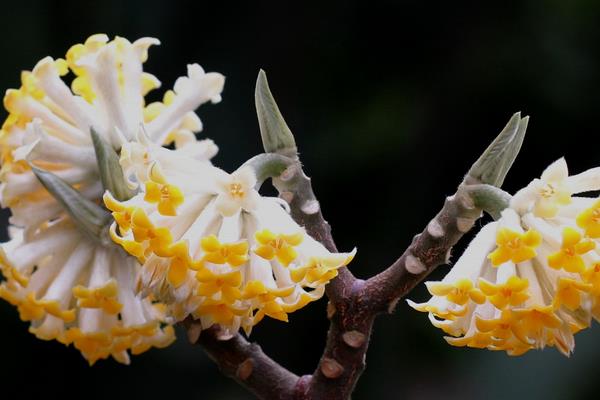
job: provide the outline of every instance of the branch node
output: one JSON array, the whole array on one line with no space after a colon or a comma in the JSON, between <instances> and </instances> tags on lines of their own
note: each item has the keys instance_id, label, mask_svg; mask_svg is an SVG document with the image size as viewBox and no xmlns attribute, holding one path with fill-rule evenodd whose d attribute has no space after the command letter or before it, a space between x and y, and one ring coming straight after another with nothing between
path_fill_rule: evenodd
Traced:
<instances>
[{"instance_id":1,"label":"branch node","mask_svg":"<svg viewBox=\"0 0 600 400\"><path fill-rule=\"evenodd\" d=\"M254 361L250 358L248 358L242 362L238 367L236 373L236 375L240 380L245 381L250 377L253 371L254 365Z\"/></svg>"},{"instance_id":2,"label":"branch node","mask_svg":"<svg viewBox=\"0 0 600 400\"><path fill-rule=\"evenodd\" d=\"M309 200L304 203L300 208L303 213L308 215L312 215L318 213L320 209L320 205L318 201L313 199L314 200Z\"/></svg>"},{"instance_id":3,"label":"branch node","mask_svg":"<svg viewBox=\"0 0 600 400\"><path fill-rule=\"evenodd\" d=\"M437 239L442 238L445 234L445 232L443 228L436 218L433 218L427 226L427 231L432 237Z\"/></svg>"},{"instance_id":4,"label":"branch node","mask_svg":"<svg viewBox=\"0 0 600 400\"><path fill-rule=\"evenodd\" d=\"M358 331L354 330L350 331L346 331L342 336L343 341L349 346L353 348L358 348L362 347L366 340L366 335Z\"/></svg>"},{"instance_id":5,"label":"branch node","mask_svg":"<svg viewBox=\"0 0 600 400\"><path fill-rule=\"evenodd\" d=\"M279 177L283 182L289 181L295 176L298 170L298 166L296 164L292 164L283 171Z\"/></svg>"},{"instance_id":6,"label":"branch node","mask_svg":"<svg viewBox=\"0 0 600 400\"><path fill-rule=\"evenodd\" d=\"M466 233L472 228L475 223L476 219L464 217L457 217L456 220L456 226L460 233Z\"/></svg>"},{"instance_id":7,"label":"branch node","mask_svg":"<svg viewBox=\"0 0 600 400\"><path fill-rule=\"evenodd\" d=\"M280 197L289 204L291 204L294 198L294 193L290 191L283 191L280 193Z\"/></svg>"},{"instance_id":8,"label":"branch node","mask_svg":"<svg viewBox=\"0 0 600 400\"><path fill-rule=\"evenodd\" d=\"M465 209L467 210L471 210L476 209L476 206L474 201L470 195L465 194L459 190L457 193L457 196L461 206Z\"/></svg>"},{"instance_id":9,"label":"branch node","mask_svg":"<svg viewBox=\"0 0 600 400\"><path fill-rule=\"evenodd\" d=\"M321 365L321 370L324 376L330 379L335 379L341 376L344 371L344 367L340 364L334 359L330 358L323 358Z\"/></svg>"},{"instance_id":10,"label":"branch node","mask_svg":"<svg viewBox=\"0 0 600 400\"><path fill-rule=\"evenodd\" d=\"M416 275L426 271L427 268L425 264L417 257L412 254L408 254L406 258L405 264L406 270L412 274Z\"/></svg>"},{"instance_id":11,"label":"branch node","mask_svg":"<svg viewBox=\"0 0 600 400\"><path fill-rule=\"evenodd\" d=\"M313 376L311 375L302 375L298 380L296 384L295 389L296 398L300 399L304 399L310 388L310 384L312 380Z\"/></svg>"}]
</instances>

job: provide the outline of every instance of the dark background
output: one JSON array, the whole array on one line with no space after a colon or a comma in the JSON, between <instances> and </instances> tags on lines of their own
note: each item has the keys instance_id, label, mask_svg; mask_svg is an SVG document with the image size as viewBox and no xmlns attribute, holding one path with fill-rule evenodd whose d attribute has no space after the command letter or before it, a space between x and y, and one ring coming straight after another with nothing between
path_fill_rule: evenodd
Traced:
<instances>
[{"instance_id":1,"label":"dark background","mask_svg":"<svg viewBox=\"0 0 600 400\"><path fill-rule=\"evenodd\" d=\"M516 110L532 116L528 136L504 187L512 192L539 175L545 166L564 154L573 172L599 165L599 139L596 128L600 82L600 3L593 1L491 1L470 3L413 1L323 2L317 6L283 6L277 2L228 3L223 2L135 1L86 1L15 1L2 6L0 88L18 87L20 70L29 69L44 56L62 57L70 46L97 32L134 38L156 36L164 44L151 50L145 69L155 74L167 90L184 71L186 63L197 62L210 71L219 71L227 77L222 104L200 107L206 134L222 148L214 163L230 171L261 150L253 99L254 82L259 68L265 68L273 91L302 152L302 157L341 250L357 246L360 252L350 267L358 277L369 277L393 261L440 208L445 195L451 194L467 169ZM589 399L597 387L600 329L596 326L577 335L577 350L569 359L552 349L534 351L514 359L502 353L449 347L425 316L400 303L394 315L381 317L376 324L365 373L356 390L354 399ZM134 358L131 367L103 360L91 369L75 349L33 338L12 307L2 301L0 305L0 380L3 394L14 392L25 398L247 399L250 395L222 376L200 349L189 346L182 334L176 344L165 350L153 350ZM251 336L271 356L298 374L311 373L323 348L327 324L324 300L293 314L289 324L264 320ZM427 297L421 286L409 296L420 301ZM439 279L448 268L442 267L432 277Z\"/></svg>"}]
</instances>

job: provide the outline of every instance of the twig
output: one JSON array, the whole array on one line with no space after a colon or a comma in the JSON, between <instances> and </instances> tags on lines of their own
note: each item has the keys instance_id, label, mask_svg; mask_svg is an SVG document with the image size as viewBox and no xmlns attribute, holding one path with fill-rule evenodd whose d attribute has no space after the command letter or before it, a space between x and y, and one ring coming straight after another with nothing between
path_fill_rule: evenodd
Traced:
<instances>
[{"instance_id":1,"label":"twig","mask_svg":"<svg viewBox=\"0 0 600 400\"><path fill-rule=\"evenodd\" d=\"M262 399L294 399L301 400L316 399L339 400L349 399L359 378L365 367L366 354L375 317L385 311L393 311L396 303L437 266L448 262L451 248L472 228L484 208L493 215L508 201L506 196L490 186L500 187L520 148L527 124L527 117L522 119L518 112L511 119L505 128L472 167L454 195L447 198L441 210L420 234L416 236L400 258L384 271L366 281L356 279L348 269L342 268L326 289L329 301L327 312L330 323L325 350L313 375L298 377L266 356L258 345L249 343L239 334L228 340L219 340L218 326L200 333L197 323L187 322L191 342L200 344L226 375L234 379ZM331 251L336 251L330 227L323 217L319 203L313 191L310 179L304 173L297 155L295 141L269 90L265 74L261 70L257 83L256 102L265 151L288 157L293 161L273 182L283 199L290 205L292 217L314 238Z\"/></svg>"},{"instance_id":2,"label":"twig","mask_svg":"<svg viewBox=\"0 0 600 400\"><path fill-rule=\"evenodd\" d=\"M463 183L459 187L454 195L447 197L442 209L429 223L422 233L415 236L411 244L397 260L386 270L371 278L365 283L361 296L368 303L367 307L374 312L392 311L398 300L406 294L438 266L448 263L452 247L456 244L463 235L471 229L475 222L481 215L482 210L476 206L466 190L467 185Z\"/></svg>"},{"instance_id":3,"label":"twig","mask_svg":"<svg viewBox=\"0 0 600 400\"><path fill-rule=\"evenodd\" d=\"M293 399L297 390L303 391L296 386L302 381L297 376L268 357L257 344L249 342L239 333L229 340L223 340L219 338L219 327L215 326L200 332L199 324L187 319L184 324L187 330L190 341L201 346L211 359L216 363L223 374L233 379L261 399L277 399L286 400Z\"/></svg>"}]
</instances>

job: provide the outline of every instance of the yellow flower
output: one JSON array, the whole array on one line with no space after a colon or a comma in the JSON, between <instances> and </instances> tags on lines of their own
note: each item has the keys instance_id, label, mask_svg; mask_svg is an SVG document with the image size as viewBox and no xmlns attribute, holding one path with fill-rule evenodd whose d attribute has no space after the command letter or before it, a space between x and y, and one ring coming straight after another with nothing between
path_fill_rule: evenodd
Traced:
<instances>
[{"instance_id":1,"label":"yellow flower","mask_svg":"<svg viewBox=\"0 0 600 400\"><path fill-rule=\"evenodd\" d=\"M65 217L45 229L35 231L26 236L20 233L2 247L0 260L5 281L0 284L0 296L18 308L21 319L31 322L30 331L42 340L56 340L66 345L73 344L92 365L99 359L111 357L122 363L129 364L129 355L153 347L165 347L175 339L173 328L165 325L165 315L159 304L135 296L133 278L140 268L133 258L127 256L117 248L109 248L97 244L81 234ZM137 333L142 326L149 327L142 336Z\"/></svg>"},{"instance_id":2,"label":"yellow flower","mask_svg":"<svg viewBox=\"0 0 600 400\"><path fill-rule=\"evenodd\" d=\"M146 194L144 199L150 203L158 203L158 210L161 215L173 216L176 215L176 208L183 203L184 199L180 189L177 186L161 182L146 181Z\"/></svg>"},{"instance_id":3,"label":"yellow flower","mask_svg":"<svg viewBox=\"0 0 600 400\"><path fill-rule=\"evenodd\" d=\"M465 305L470 300L478 304L482 304L486 298L482 291L474 287L473 283L468 279L461 279L453 284L439 283L431 283L426 286L432 295L445 297L449 301L459 305Z\"/></svg>"},{"instance_id":4,"label":"yellow flower","mask_svg":"<svg viewBox=\"0 0 600 400\"><path fill-rule=\"evenodd\" d=\"M518 263L529 260L536 256L535 248L539 246L541 242L541 235L536 230L529 230L525 233L521 234L506 228L499 228L496 238L497 249L488 256L495 267L509 261Z\"/></svg>"},{"instance_id":5,"label":"yellow flower","mask_svg":"<svg viewBox=\"0 0 600 400\"><path fill-rule=\"evenodd\" d=\"M228 335L232 335L241 328L247 333L266 316L280 320L287 320L287 315L322 297L327 283L338 274L338 270L349 263L355 253L332 254L322 245L313 239L291 218L287 204L276 198L261 197L256 188L256 176L251 167L245 166L230 174L209 164L188 157L176 158L172 150L163 149L151 164L146 164L142 157L129 157L128 168L135 173L135 180L142 181L146 178L163 185L167 184L179 187L181 203L177 202L177 212L167 215L160 208L159 188L153 184L141 186L141 192L128 201L118 202L107 193L105 203L115 214L115 223L111 228L113 240L135 255L142 252L142 270L137 284L143 296L152 295L155 299L166 303L168 312L173 320L182 320L190 315L200 321L204 329L217 322ZM181 252L179 256L173 253L174 246L180 246ZM131 213L131 218L120 217L125 212ZM116 235L117 224L121 235Z\"/></svg>"},{"instance_id":6,"label":"yellow flower","mask_svg":"<svg viewBox=\"0 0 600 400\"><path fill-rule=\"evenodd\" d=\"M503 309L509 305L512 306L517 306L526 301L529 297L527 291L529 284L526 279L522 279L516 276L511 276L504 284L493 284L483 278L479 278L479 286L481 290L493 305L499 309Z\"/></svg>"},{"instance_id":7,"label":"yellow flower","mask_svg":"<svg viewBox=\"0 0 600 400\"><path fill-rule=\"evenodd\" d=\"M102 286L95 288L87 288L81 285L73 287L73 294L78 300L77 304L79 307L90 308L96 308L101 309L109 314L116 314L120 312L123 306L118 300L118 285L115 279L110 279L107 283Z\"/></svg>"},{"instance_id":8,"label":"yellow flower","mask_svg":"<svg viewBox=\"0 0 600 400\"><path fill-rule=\"evenodd\" d=\"M265 315L284 322L288 322L288 318L285 304L278 302L277 299L289 296L294 292L294 285L286 288L272 289L267 288L262 282L256 280L247 282L247 283L243 293L243 298L249 300L254 300L259 304L258 311L255 316L255 323L260 322Z\"/></svg>"},{"instance_id":9,"label":"yellow flower","mask_svg":"<svg viewBox=\"0 0 600 400\"><path fill-rule=\"evenodd\" d=\"M268 260L272 260L275 256L282 265L287 267L297 256L297 251L293 248L297 246L303 241L303 235L299 233L288 235L281 234L277 235L268 230L263 230L254 234L259 246L253 251L258 255Z\"/></svg>"},{"instance_id":10,"label":"yellow flower","mask_svg":"<svg viewBox=\"0 0 600 400\"><path fill-rule=\"evenodd\" d=\"M203 260L214 264L228 264L233 267L237 267L247 262L248 244L246 241L241 241L233 243L221 243L214 234L201 239L201 246L205 253Z\"/></svg>"},{"instance_id":11,"label":"yellow flower","mask_svg":"<svg viewBox=\"0 0 600 400\"><path fill-rule=\"evenodd\" d=\"M558 284L557 293L555 297L555 306L565 305L567 307L571 310L576 310L581 307L582 295L592 292L593 285L585 283L575 279L571 279L563 277L559 279Z\"/></svg>"},{"instance_id":12,"label":"yellow flower","mask_svg":"<svg viewBox=\"0 0 600 400\"><path fill-rule=\"evenodd\" d=\"M581 210L587 208L594 200L575 197L569 206L560 208L554 218L537 217L531 204L526 208L508 208L502 212L500 219L483 227L450 271L441 282L425 282L432 296L427 302L419 304L408 302L416 310L429 313L431 323L449 335L445 340L452 345L505 351L510 355L519 355L532 349L554 346L567 356L573 350L575 333L589 326L592 318L600 318L600 267L588 264L600 258L594 240L585 238L574 226L574 220ZM586 185L595 180L580 178Z\"/></svg>"},{"instance_id":13,"label":"yellow flower","mask_svg":"<svg viewBox=\"0 0 600 400\"><path fill-rule=\"evenodd\" d=\"M242 276L240 271L234 271L220 274L211 272L208 268L201 268L196 274L196 278L199 283L197 289L197 294L200 296L211 297L220 292L222 299L227 303L232 304L241 297L242 294L240 288L242 281Z\"/></svg>"},{"instance_id":14,"label":"yellow flower","mask_svg":"<svg viewBox=\"0 0 600 400\"><path fill-rule=\"evenodd\" d=\"M595 239L600 238L600 200L597 200L591 207L585 210L580 214L577 217L576 221L578 226L584 229L586 236L590 237Z\"/></svg>"},{"instance_id":15,"label":"yellow flower","mask_svg":"<svg viewBox=\"0 0 600 400\"><path fill-rule=\"evenodd\" d=\"M176 150L171 160L194 154L196 160L207 163L217 149L211 141L202 143L195 140L194 133L201 131L202 125L194 110L207 101L218 102L225 78L217 73L205 73L198 64L188 65L187 76L179 78L161 105L146 106L144 98L149 91L160 87L160 81L142 69L150 47L159 43L157 39L143 38L132 43L120 36L110 40L106 35L98 34L70 48L64 59L43 58L29 71L21 73L21 88L6 91L3 104L9 113L0 133L0 190L2 206L11 208L11 221L25 232L2 246L1 269L6 280L0 285L0 296L16 306L22 318L31 321L30 331L40 338L74 345L90 363L111 356L120 362L129 363L129 354L136 354L152 347L164 347L174 340L173 328L166 324L165 307L153 299L136 297L134 278L140 270L140 264L117 248L100 245L78 231L60 203L45 189L32 171L31 165L50 171L92 201L99 201L103 192L90 131L94 131L117 152L124 147L123 157L140 155L131 153L127 142L143 135L147 140L148 158L162 160L162 153L156 148L174 141ZM175 286L188 275L187 247L183 253L166 227L156 226L140 208L125 206L109 199L107 204L120 228L111 227L110 236L143 263L149 254L167 256L171 265L165 272ZM167 182L153 181L157 187L150 187L150 200L155 199L161 212L171 216L183 201L181 193ZM124 168L127 179L131 185L131 170ZM144 119L144 114L152 114L152 118Z\"/></svg>"},{"instance_id":16,"label":"yellow flower","mask_svg":"<svg viewBox=\"0 0 600 400\"><path fill-rule=\"evenodd\" d=\"M596 247L595 243L591 240L583 239L581 234L573 228L565 227L562 233L562 245L560 250L548 256L548 265L553 268L557 269L562 268L568 272L577 273L582 273L585 269L585 264L581 256L582 255L592 250Z\"/></svg>"}]
</instances>

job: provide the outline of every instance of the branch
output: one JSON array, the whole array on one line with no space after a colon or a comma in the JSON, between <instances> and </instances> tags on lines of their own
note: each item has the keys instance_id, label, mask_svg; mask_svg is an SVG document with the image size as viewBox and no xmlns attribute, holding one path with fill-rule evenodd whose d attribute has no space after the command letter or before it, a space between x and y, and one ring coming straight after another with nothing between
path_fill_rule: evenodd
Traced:
<instances>
[{"instance_id":1,"label":"branch","mask_svg":"<svg viewBox=\"0 0 600 400\"><path fill-rule=\"evenodd\" d=\"M326 292L329 299L328 314L330 325L325 349L317 367L304 393L299 393L301 399L346 399L350 397L357 381L365 367L365 357L372 326L374 315L366 315L360 311L360 306L355 300L355 294L363 281L356 279L345 266L338 271L338 276L327 285ZM320 242L329 250L333 252L337 251L331 232L331 228L322 215L319 203L312 188L311 181L303 171L299 161L286 170L280 177L273 180L275 187L280 191L280 196L289 203L292 216L297 223L304 227L309 235Z\"/></svg>"},{"instance_id":2,"label":"branch","mask_svg":"<svg viewBox=\"0 0 600 400\"><path fill-rule=\"evenodd\" d=\"M249 342L239 333L232 338L225 340L219 338L219 327L217 326L201 331L200 324L188 319L183 323L186 328L191 343L200 345L210 358L216 363L223 374L233 379L261 399L294 399L296 391L303 391L302 385L306 383L306 379L301 379L268 357L257 344Z\"/></svg>"},{"instance_id":3,"label":"branch","mask_svg":"<svg viewBox=\"0 0 600 400\"><path fill-rule=\"evenodd\" d=\"M458 188L455 194L447 198L440 212L429 223L422 233L415 236L411 244L404 252L399 259L383 272L369 279L364 286L362 297L368 298L369 307L376 312L387 311L391 312L398 300L413 288L439 265L448 263L451 249L465 233L471 229L475 222L481 215L482 210L476 206L467 192L464 182Z\"/></svg>"},{"instance_id":4,"label":"branch","mask_svg":"<svg viewBox=\"0 0 600 400\"><path fill-rule=\"evenodd\" d=\"M415 236L411 244L398 259L384 271L367 281L360 296L366 299L369 308L376 312L387 310L391 312L399 299L411 290L439 265L448 263L452 248L464 234L470 230L484 209L496 218L499 214L499 210L507 207L510 196L497 188L502 184L520 149L528 123L528 117L522 118L516 112L502 131L471 168L455 194L447 198L443 208L429 223L422 233Z\"/></svg>"},{"instance_id":5,"label":"branch","mask_svg":"<svg viewBox=\"0 0 600 400\"><path fill-rule=\"evenodd\" d=\"M325 350L313 375L298 377L266 356L258 345L250 344L239 334L228 340L220 340L217 327L201 332L197 323L188 321L188 333L192 342L200 344L224 373L263 399L315 399L342 400L349 399L359 378L365 367L366 354L375 317L384 310L392 310L397 301L423 279L437 266L448 261L451 248L474 224L484 209L495 217L510 199L499 189L521 146L528 120L516 113L505 128L472 167L454 195L447 198L441 210L421 234L417 235L399 259L384 271L366 281L357 279L345 268L340 269L339 274L327 287L326 293L330 300L327 311L330 323ZM269 89L265 73L260 71L255 96L263 144L268 153L285 157L285 170L273 182L281 196L290 206L292 217L314 238L331 251L336 251L329 224L324 219L310 180L304 173L297 153L295 141L276 104Z\"/></svg>"},{"instance_id":6,"label":"branch","mask_svg":"<svg viewBox=\"0 0 600 400\"><path fill-rule=\"evenodd\" d=\"M289 203L292 217L299 225L304 227L309 235L322 244L331 252L338 252L331 233L331 228L323 216L319 202L316 197L312 188L311 180L303 171L300 160L290 166L277 178L273 178L273 183L279 192L281 198ZM356 279L347 268L344 267L338 270L338 276L329 283L326 288L326 293L329 299L335 304L341 303L349 294Z\"/></svg>"}]
</instances>

